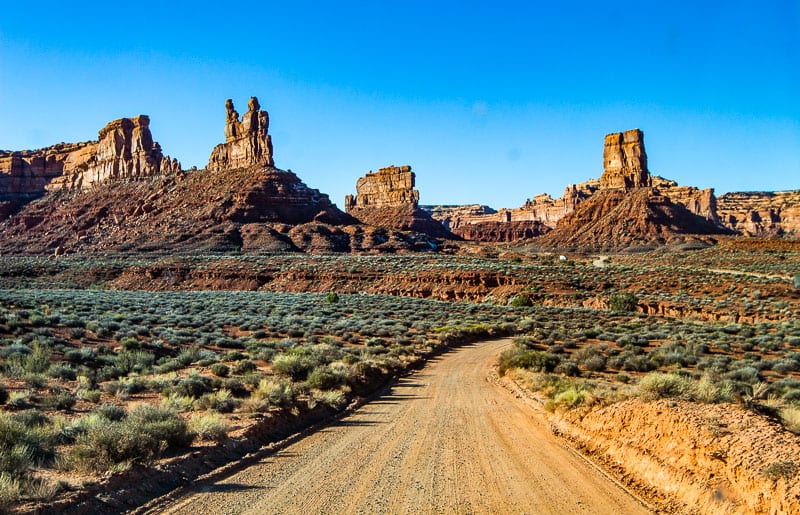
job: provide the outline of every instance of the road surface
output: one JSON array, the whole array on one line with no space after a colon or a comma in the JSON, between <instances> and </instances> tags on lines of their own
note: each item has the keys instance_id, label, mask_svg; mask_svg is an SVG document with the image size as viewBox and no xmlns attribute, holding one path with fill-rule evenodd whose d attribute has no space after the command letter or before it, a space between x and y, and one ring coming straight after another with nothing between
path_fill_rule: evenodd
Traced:
<instances>
[{"instance_id":1,"label":"road surface","mask_svg":"<svg viewBox=\"0 0 800 515\"><path fill-rule=\"evenodd\" d=\"M648 512L644 506L588 463L563 446L550 432L543 415L488 378L499 351L512 344L509 339L465 346L433 360L422 370L399 381L390 391L346 417L215 483L196 486L179 498L155 504L153 512L178 514L403 513L426 513L631 514Z\"/></svg>"}]
</instances>

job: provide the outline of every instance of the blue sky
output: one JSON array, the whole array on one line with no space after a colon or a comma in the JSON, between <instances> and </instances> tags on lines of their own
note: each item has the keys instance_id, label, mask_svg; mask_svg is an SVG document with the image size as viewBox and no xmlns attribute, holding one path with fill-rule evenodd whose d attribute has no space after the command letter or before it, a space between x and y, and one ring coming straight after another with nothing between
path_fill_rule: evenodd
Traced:
<instances>
[{"instance_id":1,"label":"blue sky","mask_svg":"<svg viewBox=\"0 0 800 515\"><path fill-rule=\"evenodd\" d=\"M4 6L0 27L0 148L17 150L94 139L105 123L118 117L149 114L154 138L185 166L204 166L214 145L224 140L225 98L232 98L242 113L251 94L269 111L277 166L294 170L307 184L329 194L340 207L360 175L383 166L410 164L416 173L422 203L480 203L513 208L541 191L559 196L567 184L598 177L602 171L603 134L639 127L644 131L651 172L690 185L725 191L800 189L800 1L701 2L416 2L401 2L237 2L214 8L191 1L158 6L145 4L14 2Z\"/></svg>"}]
</instances>

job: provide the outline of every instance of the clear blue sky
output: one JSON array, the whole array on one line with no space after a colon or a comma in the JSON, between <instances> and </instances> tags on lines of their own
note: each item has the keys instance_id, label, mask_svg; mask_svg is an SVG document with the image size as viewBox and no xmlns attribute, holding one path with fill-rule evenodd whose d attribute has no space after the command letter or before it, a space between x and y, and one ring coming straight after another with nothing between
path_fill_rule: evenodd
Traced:
<instances>
[{"instance_id":1,"label":"clear blue sky","mask_svg":"<svg viewBox=\"0 0 800 515\"><path fill-rule=\"evenodd\" d=\"M684 184L726 191L800 189L800 4L799 0L694 2L406 2L215 2L213 8L197 2L177 2L167 5L96 2L8 2L0 19L0 148L17 150L94 139L104 123L118 117L149 114L154 138L186 167L206 165L212 146L224 140L225 98L232 98L242 113L251 94L269 111L277 167L293 169L307 184L328 193L340 207L361 174L391 164L413 166L422 203L479 203L513 208L541 191L559 196L567 184L600 177L603 134L638 127L644 131L651 171Z\"/></svg>"}]
</instances>

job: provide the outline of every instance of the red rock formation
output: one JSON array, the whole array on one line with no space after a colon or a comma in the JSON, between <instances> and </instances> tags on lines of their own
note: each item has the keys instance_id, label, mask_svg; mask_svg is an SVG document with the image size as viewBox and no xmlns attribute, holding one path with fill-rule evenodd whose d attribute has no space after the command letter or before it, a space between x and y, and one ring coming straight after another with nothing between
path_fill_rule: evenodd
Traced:
<instances>
[{"instance_id":1,"label":"red rock formation","mask_svg":"<svg viewBox=\"0 0 800 515\"><path fill-rule=\"evenodd\" d=\"M727 227L741 234L749 236L800 236L800 189L791 191L767 192L734 192L725 194L717 199L717 210L721 223Z\"/></svg>"},{"instance_id":2,"label":"red rock formation","mask_svg":"<svg viewBox=\"0 0 800 515\"><path fill-rule=\"evenodd\" d=\"M424 210L418 207L419 191L414 189L415 175L410 166L390 166L374 172L369 172L357 181L357 194L345 196L345 211L364 223L375 226L420 232L438 238L456 238L442 224L435 220Z\"/></svg>"},{"instance_id":3,"label":"red rock formation","mask_svg":"<svg viewBox=\"0 0 800 515\"><path fill-rule=\"evenodd\" d=\"M257 165L274 166L273 153L271 137L268 133L269 123L269 116L267 111L260 110L260 105L256 97L251 97L248 104L248 110L240 119L231 99L226 100L226 109L227 113L225 129L226 143L217 145L212 151L207 169L213 171L233 169Z\"/></svg>"},{"instance_id":4,"label":"red rock formation","mask_svg":"<svg viewBox=\"0 0 800 515\"><path fill-rule=\"evenodd\" d=\"M643 132L637 128L620 133L613 133L605 136L604 153L604 172L600 180L600 189L621 189L625 190L642 187L647 187L651 185L643 139Z\"/></svg>"},{"instance_id":5,"label":"red rock formation","mask_svg":"<svg viewBox=\"0 0 800 515\"><path fill-rule=\"evenodd\" d=\"M34 151L0 152L0 201L4 203L5 209L0 208L0 220L24 204L43 195L46 191L65 190L82 190L107 181L133 179L180 172L181 168L178 161L163 155L159 144L153 141L147 116L141 115L134 118L124 118L112 121L99 131L99 141L70 144L63 143Z\"/></svg>"},{"instance_id":6,"label":"red rock formation","mask_svg":"<svg viewBox=\"0 0 800 515\"><path fill-rule=\"evenodd\" d=\"M420 208L429 213L433 219L438 221L448 230L459 227L474 218L497 213L497 211L486 205L472 204L474 205L456 205L420 206Z\"/></svg>"},{"instance_id":7,"label":"red rock formation","mask_svg":"<svg viewBox=\"0 0 800 515\"><path fill-rule=\"evenodd\" d=\"M509 222L489 221L481 221L483 222L467 223L451 230L454 234L466 240L490 242L510 242L514 241L534 238L545 234L551 230L549 227L538 221L513 221Z\"/></svg>"}]
</instances>

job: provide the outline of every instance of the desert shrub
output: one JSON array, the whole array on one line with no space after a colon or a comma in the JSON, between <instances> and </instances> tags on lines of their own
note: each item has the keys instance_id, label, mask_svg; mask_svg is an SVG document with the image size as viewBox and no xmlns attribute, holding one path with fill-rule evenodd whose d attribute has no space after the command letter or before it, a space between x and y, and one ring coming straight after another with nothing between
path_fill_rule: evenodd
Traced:
<instances>
[{"instance_id":1,"label":"desert shrub","mask_svg":"<svg viewBox=\"0 0 800 515\"><path fill-rule=\"evenodd\" d=\"M208 379L199 375L190 375L182 380L172 388L172 393L183 396L197 398L210 390L210 387Z\"/></svg>"},{"instance_id":2,"label":"desert shrub","mask_svg":"<svg viewBox=\"0 0 800 515\"><path fill-rule=\"evenodd\" d=\"M765 478L776 482L781 479L788 480L792 480L797 473L799 468L798 465L791 461L772 462L761 471L760 475Z\"/></svg>"},{"instance_id":3,"label":"desert shrub","mask_svg":"<svg viewBox=\"0 0 800 515\"><path fill-rule=\"evenodd\" d=\"M224 441L227 437L228 424L224 416L217 413L209 413L193 416L189 421L189 429L198 439L219 442Z\"/></svg>"},{"instance_id":4,"label":"desert shrub","mask_svg":"<svg viewBox=\"0 0 800 515\"><path fill-rule=\"evenodd\" d=\"M800 274L798 274L794 276L793 281L793 285L795 289L800 289Z\"/></svg>"},{"instance_id":5,"label":"desert shrub","mask_svg":"<svg viewBox=\"0 0 800 515\"><path fill-rule=\"evenodd\" d=\"M344 379L341 375L335 374L328 366L322 366L314 369L308 376L307 383L309 387L321 390L330 390L335 388L344 383Z\"/></svg>"},{"instance_id":6,"label":"desert shrub","mask_svg":"<svg viewBox=\"0 0 800 515\"><path fill-rule=\"evenodd\" d=\"M555 373L562 374L569 376L580 376L580 370L578 366L574 361L568 360L562 360L553 370Z\"/></svg>"},{"instance_id":7,"label":"desert shrub","mask_svg":"<svg viewBox=\"0 0 800 515\"><path fill-rule=\"evenodd\" d=\"M226 365L222 363L215 363L211 365L210 370L215 376L220 377L227 377L230 372L230 368Z\"/></svg>"},{"instance_id":8,"label":"desert shrub","mask_svg":"<svg viewBox=\"0 0 800 515\"><path fill-rule=\"evenodd\" d=\"M510 305L514 307L528 307L533 306L533 302L530 296L526 293L519 293L512 297L510 301Z\"/></svg>"},{"instance_id":9,"label":"desert shrub","mask_svg":"<svg viewBox=\"0 0 800 515\"><path fill-rule=\"evenodd\" d=\"M238 362L234 368L233 372L238 375L244 375L253 371L257 370L257 365L253 361L247 360L243 360Z\"/></svg>"},{"instance_id":10,"label":"desert shrub","mask_svg":"<svg viewBox=\"0 0 800 515\"><path fill-rule=\"evenodd\" d=\"M314 397L316 401L329 406L335 409L339 409L347 403L347 397L343 391L339 390L329 390L325 391L315 392Z\"/></svg>"},{"instance_id":11,"label":"desert shrub","mask_svg":"<svg viewBox=\"0 0 800 515\"><path fill-rule=\"evenodd\" d=\"M198 409L203 410L213 410L222 413L227 413L232 411L236 408L238 401L232 397L232 395L230 391L226 389L220 389L215 392L207 393L201 396L198 400L194 402L194 406Z\"/></svg>"},{"instance_id":12,"label":"desert shrub","mask_svg":"<svg viewBox=\"0 0 800 515\"><path fill-rule=\"evenodd\" d=\"M793 433L800 435L800 408L793 406L787 406L780 409L779 414L781 421L786 428Z\"/></svg>"},{"instance_id":13,"label":"desert shrub","mask_svg":"<svg viewBox=\"0 0 800 515\"><path fill-rule=\"evenodd\" d=\"M6 387L2 384L0 384L0 404L5 404L9 397L8 391L7 391Z\"/></svg>"},{"instance_id":14,"label":"desert shrub","mask_svg":"<svg viewBox=\"0 0 800 515\"><path fill-rule=\"evenodd\" d=\"M612 294L609 300L609 306L612 311L619 312L631 312L635 311L638 303L638 298L633 292L624 292L622 293L618 293Z\"/></svg>"},{"instance_id":15,"label":"desert shrub","mask_svg":"<svg viewBox=\"0 0 800 515\"><path fill-rule=\"evenodd\" d=\"M331 291L326 295L325 300L328 304L334 304L339 302L339 297L337 293L333 291Z\"/></svg>"},{"instance_id":16,"label":"desert shrub","mask_svg":"<svg viewBox=\"0 0 800 515\"><path fill-rule=\"evenodd\" d=\"M104 403L93 410L92 413L96 414L110 421L118 421L123 419L127 414L127 413L123 407L114 404Z\"/></svg>"},{"instance_id":17,"label":"desert shrub","mask_svg":"<svg viewBox=\"0 0 800 515\"><path fill-rule=\"evenodd\" d=\"M113 421L100 419L88 427L86 432L78 437L69 454L72 466L79 469L99 471L106 470L113 465L126 462L148 462L160 455L166 450L187 445L191 442L193 437L188 429L187 423L172 410L167 408L148 405L141 405L131 410L127 417L120 421Z\"/></svg>"},{"instance_id":18,"label":"desert shrub","mask_svg":"<svg viewBox=\"0 0 800 515\"><path fill-rule=\"evenodd\" d=\"M55 410L69 410L75 405L77 400L76 395L70 392L61 391L52 393L45 396L42 403L47 408Z\"/></svg>"},{"instance_id":19,"label":"desert shrub","mask_svg":"<svg viewBox=\"0 0 800 515\"><path fill-rule=\"evenodd\" d=\"M77 375L75 369L68 365L64 364L52 364L48 369L47 374L51 377L59 379L70 381L75 380Z\"/></svg>"},{"instance_id":20,"label":"desert shrub","mask_svg":"<svg viewBox=\"0 0 800 515\"><path fill-rule=\"evenodd\" d=\"M289 376L295 381L301 381L306 379L309 373L313 370L316 365L316 361L309 355L302 351L294 352L294 349L276 356L272 363L273 370L279 374Z\"/></svg>"},{"instance_id":21,"label":"desert shrub","mask_svg":"<svg viewBox=\"0 0 800 515\"><path fill-rule=\"evenodd\" d=\"M553 354L540 351L533 351L520 347L516 347L502 352L499 358L498 365L498 372L501 376L505 374L508 369L515 368L523 368L538 371L552 372L562 359L558 356Z\"/></svg>"},{"instance_id":22,"label":"desert shrub","mask_svg":"<svg viewBox=\"0 0 800 515\"><path fill-rule=\"evenodd\" d=\"M270 404L277 406L287 407L293 403L295 394L294 390L294 386L290 381L282 380L272 380L262 379L253 393L253 397L257 399L266 401Z\"/></svg>"},{"instance_id":23,"label":"desert shrub","mask_svg":"<svg viewBox=\"0 0 800 515\"><path fill-rule=\"evenodd\" d=\"M694 385L692 380L675 374L668 374L655 372L647 375L641 378L637 387L639 396L646 400L654 400L662 398L674 398L691 399L694 395Z\"/></svg>"}]
</instances>

